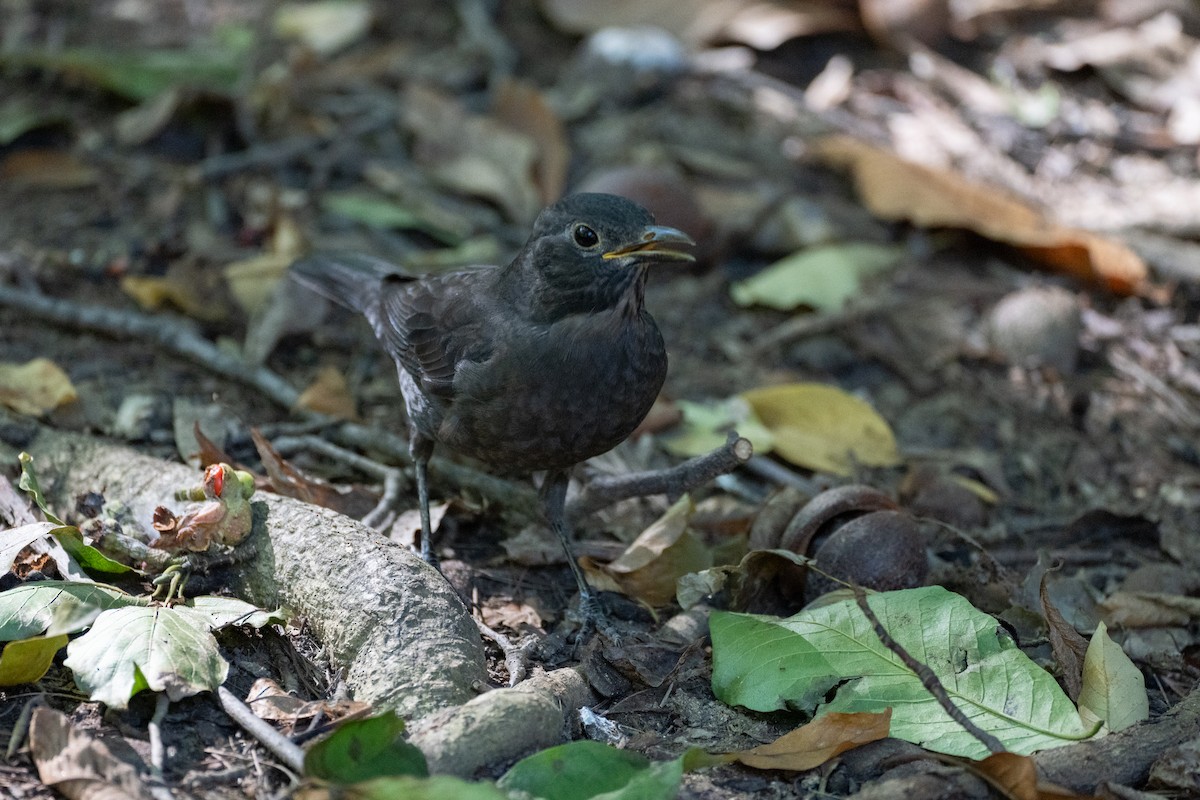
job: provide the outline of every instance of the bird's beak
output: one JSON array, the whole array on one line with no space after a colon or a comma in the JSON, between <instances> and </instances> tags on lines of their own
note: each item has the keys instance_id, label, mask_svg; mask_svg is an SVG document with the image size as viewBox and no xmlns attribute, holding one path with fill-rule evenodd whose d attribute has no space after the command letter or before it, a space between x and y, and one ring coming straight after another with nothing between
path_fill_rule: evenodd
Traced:
<instances>
[{"instance_id":1,"label":"bird's beak","mask_svg":"<svg viewBox=\"0 0 1200 800\"><path fill-rule=\"evenodd\" d=\"M640 237L632 243L621 245L602 254L604 259L613 259L628 256L633 256L643 260L682 261L695 261L694 255L678 248L684 246L695 246L694 240L680 230L663 226L648 226L643 231Z\"/></svg>"}]
</instances>

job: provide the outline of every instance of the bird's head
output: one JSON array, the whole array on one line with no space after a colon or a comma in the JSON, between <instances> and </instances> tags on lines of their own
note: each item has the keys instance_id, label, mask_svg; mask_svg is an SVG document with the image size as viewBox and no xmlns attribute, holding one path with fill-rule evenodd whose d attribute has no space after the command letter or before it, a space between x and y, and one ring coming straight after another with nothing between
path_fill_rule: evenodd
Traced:
<instances>
[{"instance_id":1,"label":"bird's head","mask_svg":"<svg viewBox=\"0 0 1200 800\"><path fill-rule=\"evenodd\" d=\"M652 262L677 261L693 261L694 257L683 248L695 244L691 238L679 230L656 225L650 212L630 200L616 195L583 193L570 196L543 210L535 222L532 235L513 263L535 287L529 300L539 315L552 317L615 308L624 303L639 312L646 268Z\"/></svg>"}]
</instances>

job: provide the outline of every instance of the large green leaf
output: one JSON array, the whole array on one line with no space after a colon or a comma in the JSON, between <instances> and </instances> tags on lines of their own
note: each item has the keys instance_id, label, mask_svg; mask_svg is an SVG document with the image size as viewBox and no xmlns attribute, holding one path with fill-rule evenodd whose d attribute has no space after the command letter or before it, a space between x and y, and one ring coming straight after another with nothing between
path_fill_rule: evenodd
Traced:
<instances>
[{"instance_id":1,"label":"large green leaf","mask_svg":"<svg viewBox=\"0 0 1200 800\"><path fill-rule=\"evenodd\" d=\"M413 745L403 740L404 722L391 711L378 716L343 723L326 739L313 746L305 753L304 766L306 775L341 784L354 783L387 776L399 776L428 777L428 767L423 753Z\"/></svg>"},{"instance_id":2,"label":"large green leaf","mask_svg":"<svg viewBox=\"0 0 1200 800\"><path fill-rule=\"evenodd\" d=\"M61 607L67 604L84 606L105 610L131 605L146 605L148 601L99 584L68 581L40 581L21 585L0 593L0 642L27 638L45 631ZM54 633L71 633L83 628L59 629Z\"/></svg>"},{"instance_id":3,"label":"large green leaf","mask_svg":"<svg viewBox=\"0 0 1200 800\"><path fill-rule=\"evenodd\" d=\"M65 664L74 674L77 685L93 699L115 708L125 708L132 696L143 689L165 692L173 701L207 690L214 690L224 682L230 665L219 655L217 644L210 630L211 617L186 607L136 607L132 606L106 611L97 617L89 631L69 644Z\"/></svg>"},{"instance_id":4,"label":"large green leaf","mask_svg":"<svg viewBox=\"0 0 1200 800\"><path fill-rule=\"evenodd\" d=\"M893 708L891 735L939 752L975 758L988 756L987 748L953 720L920 683L920 678L877 638L871 625L853 599L802 612L788 619L728 613L714 614L710 622L713 644L713 689L721 700L764 712L789 707L807 711L876 712ZM994 619L971 606L967 600L938 586L871 595L868 603L888 633L918 661L932 669L954 704L977 726L995 735L1011 751L1023 754L1067 744L1090 736L1074 706L1050 674L1028 659L1000 629Z\"/></svg>"},{"instance_id":5,"label":"large green leaf","mask_svg":"<svg viewBox=\"0 0 1200 800\"><path fill-rule=\"evenodd\" d=\"M538 752L515 764L498 782L498 787L508 792L521 792L545 800L587 800L602 798L606 800L668 800L676 796L684 768L684 757L664 762L651 761L637 753L612 747L598 742L584 740L569 743Z\"/></svg>"}]
</instances>

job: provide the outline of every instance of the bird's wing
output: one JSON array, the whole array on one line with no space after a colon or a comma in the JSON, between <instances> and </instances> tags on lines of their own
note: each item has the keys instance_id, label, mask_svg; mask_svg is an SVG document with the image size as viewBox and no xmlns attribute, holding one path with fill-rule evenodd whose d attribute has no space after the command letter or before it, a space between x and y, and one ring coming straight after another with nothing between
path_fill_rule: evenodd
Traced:
<instances>
[{"instance_id":1,"label":"bird's wing","mask_svg":"<svg viewBox=\"0 0 1200 800\"><path fill-rule=\"evenodd\" d=\"M452 273L415 282L389 277L383 280L379 304L366 312L385 347L415 379L427 394L449 396L452 392L457 368L464 361L486 361L491 355L491 332L486 330L484 305L487 299L487 280L487 269Z\"/></svg>"}]
</instances>

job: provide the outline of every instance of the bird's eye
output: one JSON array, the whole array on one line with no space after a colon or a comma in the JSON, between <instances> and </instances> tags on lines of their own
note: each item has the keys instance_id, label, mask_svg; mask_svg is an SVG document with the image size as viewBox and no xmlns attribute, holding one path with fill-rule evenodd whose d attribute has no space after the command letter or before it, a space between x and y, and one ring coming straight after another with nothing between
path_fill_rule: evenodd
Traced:
<instances>
[{"instance_id":1,"label":"bird's eye","mask_svg":"<svg viewBox=\"0 0 1200 800\"><path fill-rule=\"evenodd\" d=\"M585 225L579 224L573 230L573 236L575 243L584 248L590 248L599 243L599 236L593 229Z\"/></svg>"}]
</instances>

